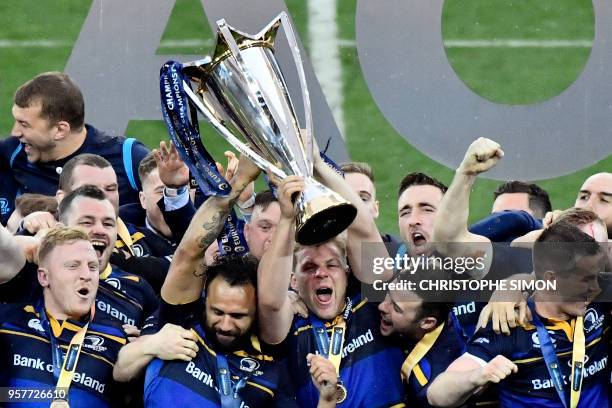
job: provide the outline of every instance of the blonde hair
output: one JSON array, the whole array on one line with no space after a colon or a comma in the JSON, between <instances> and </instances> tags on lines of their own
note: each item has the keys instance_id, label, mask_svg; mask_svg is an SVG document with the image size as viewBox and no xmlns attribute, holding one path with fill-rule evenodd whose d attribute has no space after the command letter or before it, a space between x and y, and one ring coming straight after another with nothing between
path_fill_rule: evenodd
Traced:
<instances>
[{"instance_id":1,"label":"blonde hair","mask_svg":"<svg viewBox=\"0 0 612 408\"><path fill-rule=\"evenodd\" d=\"M56 246L72 243L75 241L89 241L89 237L84 231L69 227L56 227L49 230L42 240L39 247L38 254L38 262L40 266Z\"/></svg>"},{"instance_id":2,"label":"blonde hair","mask_svg":"<svg viewBox=\"0 0 612 408\"><path fill-rule=\"evenodd\" d=\"M294 256L293 267L294 271L298 263L298 254L303 251L309 248L315 248L327 245L333 245L338 251L341 263L343 267L347 267L347 247L348 235L346 231L345 231L327 241L314 245L309 245L307 246L296 243L294 250Z\"/></svg>"}]
</instances>

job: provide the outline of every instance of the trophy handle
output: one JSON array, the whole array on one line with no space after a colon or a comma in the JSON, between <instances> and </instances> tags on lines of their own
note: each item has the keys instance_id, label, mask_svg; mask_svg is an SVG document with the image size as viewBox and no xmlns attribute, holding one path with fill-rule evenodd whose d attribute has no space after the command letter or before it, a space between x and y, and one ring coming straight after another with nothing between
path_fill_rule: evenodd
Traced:
<instances>
[{"instance_id":1,"label":"trophy handle","mask_svg":"<svg viewBox=\"0 0 612 408\"><path fill-rule=\"evenodd\" d=\"M275 166L255 152L239 139L232 134L217 118L210 110L197 96L185 82L183 82L183 87L191 102L195 104L199 110L203 113L209 122L224 138L229 143L234 147L242 154L246 156L262 169L265 170L269 169L275 176L282 179L286 177L285 172Z\"/></svg>"},{"instance_id":2,"label":"trophy handle","mask_svg":"<svg viewBox=\"0 0 612 408\"><path fill-rule=\"evenodd\" d=\"M281 20L281 25L286 36L297 71L301 89L305 119L305 135L300 132L300 137L308 163L310 174L312 174L313 166L313 156L315 153L313 150L314 146L312 140L313 136L312 127L312 117L309 92L300 52L297 40L294 34L294 29L286 12L282 11L277 18Z\"/></svg>"},{"instance_id":3,"label":"trophy handle","mask_svg":"<svg viewBox=\"0 0 612 408\"><path fill-rule=\"evenodd\" d=\"M288 40L300 82L304 106L306 126L306 132L304 136L300 130L299 122L298 127L296 136L303 154L306 174L311 176L313 172L313 164L312 121L309 94L297 43L293 33L293 29L286 13L282 12L279 16L268 25L258 36L262 37L272 30L277 30L279 19L282 24L288 24L289 29L283 27ZM291 134L292 132L287 121L283 119L272 102L266 91L265 87L260 86L256 79L252 76L243 59L242 53L235 40L225 20L221 20L217 22L219 30L231 52L232 55L245 78L248 85L248 93L252 101L258 101L257 93L259 92L266 103L267 108L277 124L284 126L281 133L286 134ZM293 114L285 104L281 104L283 112L284 118L288 118L293 117ZM284 84L279 84L279 88L285 89ZM252 106L259 106L255 102ZM304 138L307 140L304 144Z\"/></svg>"}]
</instances>

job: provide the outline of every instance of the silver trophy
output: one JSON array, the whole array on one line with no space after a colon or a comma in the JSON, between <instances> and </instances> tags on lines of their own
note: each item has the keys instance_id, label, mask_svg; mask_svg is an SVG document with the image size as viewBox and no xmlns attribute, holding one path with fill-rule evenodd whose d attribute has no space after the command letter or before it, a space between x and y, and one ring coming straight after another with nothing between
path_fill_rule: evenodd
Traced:
<instances>
[{"instance_id":1,"label":"silver trophy","mask_svg":"<svg viewBox=\"0 0 612 408\"><path fill-rule=\"evenodd\" d=\"M311 245L323 242L335 236L347 228L356 216L356 208L338 194L313 179L313 154L320 154L313 151L312 121L309 95L298 46L288 16L283 12L258 34L253 36L241 32L231 27L223 20L218 20L218 36L214 56L182 65L185 77L190 79L194 90L187 83L183 86L189 99L223 137L241 153L248 157L264 170L269 168L274 175L282 179L289 175L299 175L305 177L306 189L297 199L298 211L296 222L296 241L304 245ZM274 42L278 29L282 26L289 44L301 85L305 116L305 126L300 127L283 75L274 55Z\"/></svg>"}]
</instances>

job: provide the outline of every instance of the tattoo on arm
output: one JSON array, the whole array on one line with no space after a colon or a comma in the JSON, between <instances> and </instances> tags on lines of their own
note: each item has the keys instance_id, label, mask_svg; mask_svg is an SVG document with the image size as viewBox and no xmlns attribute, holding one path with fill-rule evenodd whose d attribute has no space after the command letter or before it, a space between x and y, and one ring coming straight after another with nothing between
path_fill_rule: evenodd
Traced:
<instances>
[{"instance_id":1,"label":"tattoo on arm","mask_svg":"<svg viewBox=\"0 0 612 408\"><path fill-rule=\"evenodd\" d=\"M222 226L221 221L221 214L218 213L213 215L210 221L206 221L202 226L204 233L200 240L199 246L202 250L206 250L210 244L214 242L218 235Z\"/></svg>"},{"instance_id":2,"label":"tattoo on arm","mask_svg":"<svg viewBox=\"0 0 612 408\"><path fill-rule=\"evenodd\" d=\"M214 229L219 226L220 214L213 214L211 220L209 221L204 222L203 227L205 231L209 231Z\"/></svg>"},{"instance_id":3,"label":"tattoo on arm","mask_svg":"<svg viewBox=\"0 0 612 408\"><path fill-rule=\"evenodd\" d=\"M193 272L193 275L196 277L200 277L205 276L207 267L204 260L202 260L202 261L196 268Z\"/></svg>"}]
</instances>

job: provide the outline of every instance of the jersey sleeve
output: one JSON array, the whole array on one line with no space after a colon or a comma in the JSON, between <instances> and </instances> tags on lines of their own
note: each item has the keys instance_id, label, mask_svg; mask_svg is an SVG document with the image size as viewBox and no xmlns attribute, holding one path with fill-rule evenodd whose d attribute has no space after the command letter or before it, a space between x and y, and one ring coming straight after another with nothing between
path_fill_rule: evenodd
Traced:
<instances>
[{"instance_id":1,"label":"jersey sleeve","mask_svg":"<svg viewBox=\"0 0 612 408\"><path fill-rule=\"evenodd\" d=\"M147 279L142 279L143 290L144 296L143 310L143 314L146 318L151 315L158 309L159 305L159 299L156 293L151 286L146 280Z\"/></svg>"},{"instance_id":2,"label":"jersey sleeve","mask_svg":"<svg viewBox=\"0 0 612 408\"><path fill-rule=\"evenodd\" d=\"M198 319L203 311L203 303L200 299L187 304L179 305L172 305L161 299L159 309L158 327L160 328L167 323L169 323L181 326L187 329L190 328L190 324L194 319Z\"/></svg>"},{"instance_id":3,"label":"jersey sleeve","mask_svg":"<svg viewBox=\"0 0 612 408\"><path fill-rule=\"evenodd\" d=\"M37 265L31 263L27 263L18 274L9 281L3 284L0 284L0 303L34 302L42 297L42 289L38 282L37 273Z\"/></svg>"},{"instance_id":4,"label":"jersey sleeve","mask_svg":"<svg viewBox=\"0 0 612 408\"><path fill-rule=\"evenodd\" d=\"M141 329L140 336L154 334L158 332L160 328L159 323L159 313L160 311L159 308L152 314L146 318Z\"/></svg>"},{"instance_id":5,"label":"jersey sleeve","mask_svg":"<svg viewBox=\"0 0 612 408\"><path fill-rule=\"evenodd\" d=\"M513 350L514 336L518 328L512 331L512 333L508 336L501 334L496 334L490 324L484 329L479 329L473 336L467 346L467 353L484 361L488 362L498 355L510 356Z\"/></svg>"},{"instance_id":6,"label":"jersey sleeve","mask_svg":"<svg viewBox=\"0 0 612 408\"><path fill-rule=\"evenodd\" d=\"M137 176L134 178L138 188L138 190L143 190L138 176L138 168L142 159L151 151L141 142L137 140L132 144L132 167L133 174Z\"/></svg>"}]
</instances>

